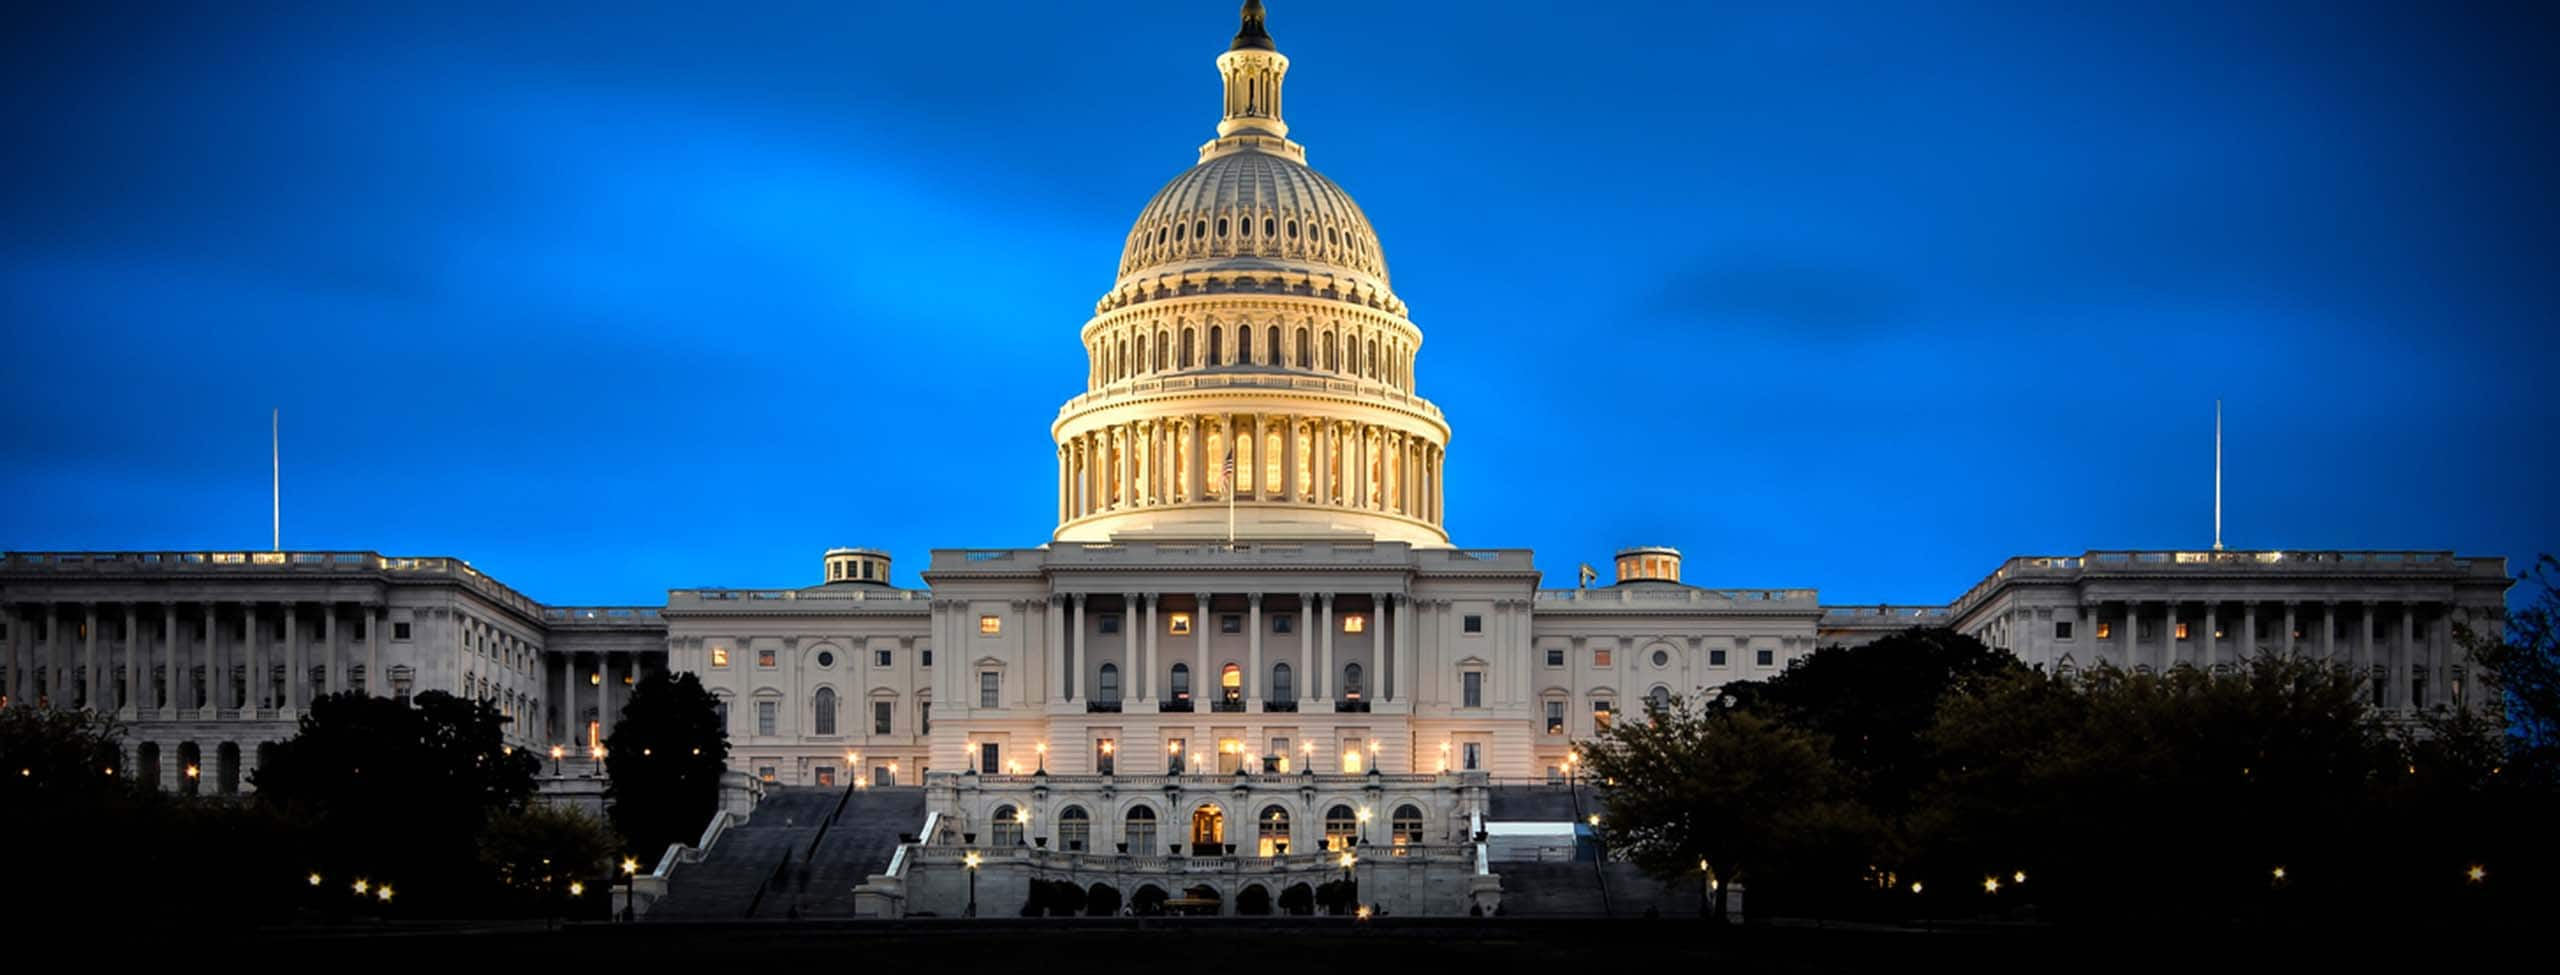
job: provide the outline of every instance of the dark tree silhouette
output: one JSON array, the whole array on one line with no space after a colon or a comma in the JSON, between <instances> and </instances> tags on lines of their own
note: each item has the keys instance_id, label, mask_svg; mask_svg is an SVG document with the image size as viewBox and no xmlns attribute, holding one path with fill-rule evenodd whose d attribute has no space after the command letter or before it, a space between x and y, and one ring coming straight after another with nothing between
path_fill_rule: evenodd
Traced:
<instances>
[{"instance_id":1,"label":"dark tree silhouette","mask_svg":"<svg viewBox=\"0 0 2560 975\"><path fill-rule=\"evenodd\" d=\"M654 865L670 844L692 842L700 836L718 805L720 780L726 769L728 744L715 699L692 673L673 676L655 673L639 682L606 741L609 811L612 824L646 868Z\"/></svg>"}]
</instances>

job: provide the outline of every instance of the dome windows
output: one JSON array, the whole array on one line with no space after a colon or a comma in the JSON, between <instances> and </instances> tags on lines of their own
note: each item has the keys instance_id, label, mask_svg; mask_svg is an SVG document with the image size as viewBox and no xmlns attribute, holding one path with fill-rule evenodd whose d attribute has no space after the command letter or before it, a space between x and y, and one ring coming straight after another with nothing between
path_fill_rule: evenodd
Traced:
<instances>
[{"instance_id":1,"label":"dome windows","mask_svg":"<svg viewBox=\"0 0 2560 975\"><path fill-rule=\"evenodd\" d=\"M1295 242L1299 237L1299 231L1297 222L1293 220L1286 223L1286 231L1288 239Z\"/></svg>"},{"instance_id":2,"label":"dome windows","mask_svg":"<svg viewBox=\"0 0 2560 975\"><path fill-rule=\"evenodd\" d=\"M1195 222L1193 229L1193 236L1197 239L1206 239L1208 232L1208 223L1204 218Z\"/></svg>"},{"instance_id":3,"label":"dome windows","mask_svg":"<svg viewBox=\"0 0 2560 975\"><path fill-rule=\"evenodd\" d=\"M1184 233L1186 228L1182 225L1176 224L1173 229L1173 239L1177 242L1184 240Z\"/></svg>"},{"instance_id":4,"label":"dome windows","mask_svg":"<svg viewBox=\"0 0 2560 975\"><path fill-rule=\"evenodd\" d=\"M1267 237L1276 237L1274 218L1269 217L1265 217L1262 222L1262 236Z\"/></svg>"},{"instance_id":5,"label":"dome windows","mask_svg":"<svg viewBox=\"0 0 2560 975\"><path fill-rule=\"evenodd\" d=\"M1229 222L1227 217L1220 217L1216 223L1216 231L1217 235L1221 240L1228 236L1229 229Z\"/></svg>"},{"instance_id":6,"label":"dome windows","mask_svg":"<svg viewBox=\"0 0 2560 975\"><path fill-rule=\"evenodd\" d=\"M1156 244L1160 246L1166 243L1168 239L1169 228L1160 227L1156 239Z\"/></svg>"}]
</instances>

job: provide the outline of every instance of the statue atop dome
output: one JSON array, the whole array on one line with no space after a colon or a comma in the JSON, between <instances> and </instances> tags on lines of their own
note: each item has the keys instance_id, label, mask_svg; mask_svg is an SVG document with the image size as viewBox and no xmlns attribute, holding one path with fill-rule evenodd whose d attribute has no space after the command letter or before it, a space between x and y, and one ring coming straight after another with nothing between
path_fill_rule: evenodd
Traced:
<instances>
[{"instance_id":1,"label":"statue atop dome","mask_svg":"<svg viewBox=\"0 0 2560 975\"><path fill-rule=\"evenodd\" d=\"M1276 46L1265 28L1265 12L1260 0L1246 0L1241 11L1241 28L1231 44L1230 50L1276 50Z\"/></svg>"}]
</instances>

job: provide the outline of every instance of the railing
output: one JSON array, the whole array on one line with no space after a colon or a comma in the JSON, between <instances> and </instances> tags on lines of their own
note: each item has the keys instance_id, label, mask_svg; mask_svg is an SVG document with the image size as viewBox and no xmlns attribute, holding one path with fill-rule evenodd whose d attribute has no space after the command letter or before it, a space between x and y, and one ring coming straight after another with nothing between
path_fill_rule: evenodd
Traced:
<instances>
[{"instance_id":1,"label":"railing","mask_svg":"<svg viewBox=\"0 0 2560 975\"><path fill-rule=\"evenodd\" d=\"M2421 573L2505 578L2506 567L2504 558L2467 559L2448 551L2373 550L2296 551L2092 550L2080 556L2026 556L2010 558L1948 607L1952 615L1961 616L2003 583L2015 579L2074 579L2090 572L2189 572L2210 573L2234 571L2304 573Z\"/></svg>"},{"instance_id":2,"label":"railing","mask_svg":"<svg viewBox=\"0 0 2560 975\"><path fill-rule=\"evenodd\" d=\"M1370 703L1364 700L1337 700L1334 709L1336 713L1368 713L1370 709Z\"/></svg>"},{"instance_id":3,"label":"railing","mask_svg":"<svg viewBox=\"0 0 2560 975\"><path fill-rule=\"evenodd\" d=\"M1087 700L1087 713L1119 713L1124 709L1121 701L1109 701Z\"/></svg>"},{"instance_id":4,"label":"railing","mask_svg":"<svg viewBox=\"0 0 2560 975\"><path fill-rule=\"evenodd\" d=\"M1654 606L1669 604L1712 606L1720 604L1737 608L1757 608L1774 605L1789 608L1810 608L1818 604L1818 591L1813 589L1705 589L1680 586L1618 586L1596 589L1540 589L1535 595L1536 602L1554 607L1571 606L1600 607L1638 603Z\"/></svg>"},{"instance_id":5,"label":"railing","mask_svg":"<svg viewBox=\"0 0 2560 975\"><path fill-rule=\"evenodd\" d=\"M623 606L619 607L545 607L541 616L548 625L568 625L663 626L664 620L658 607L645 606Z\"/></svg>"},{"instance_id":6,"label":"railing","mask_svg":"<svg viewBox=\"0 0 2560 975\"><path fill-rule=\"evenodd\" d=\"M1062 406L1061 417L1093 405L1132 396L1206 389L1276 389L1348 395L1368 400L1382 400L1402 405L1438 423L1446 423L1442 411L1428 400L1392 385L1369 381L1354 381L1292 371L1237 373L1194 373L1121 381L1071 399Z\"/></svg>"},{"instance_id":7,"label":"railing","mask_svg":"<svg viewBox=\"0 0 2560 975\"><path fill-rule=\"evenodd\" d=\"M1216 713L1242 713L1246 711L1245 703L1240 700L1220 700L1212 702L1212 711Z\"/></svg>"},{"instance_id":8,"label":"railing","mask_svg":"<svg viewBox=\"0 0 2560 975\"><path fill-rule=\"evenodd\" d=\"M156 551L148 552L8 552L5 564L8 571L41 571L104 575L227 573L361 574L378 573L454 578L478 594L532 618L542 617L544 606L470 567L466 561L444 557L388 557L369 551L252 552L248 551Z\"/></svg>"},{"instance_id":9,"label":"railing","mask_svg":"<svg viewBox=\"0 0 2560 975\"><path fill-rule=\"evenodd\" d=\"M680 598L710 602L747 602L930 603L930 590L880 589L861 587L850 588L806 590L786 589L675 589L669 591L670 605Z\"/></svg>"},{"instance_id":10,"label":"railing","mask_svg":"<svg viewBox=\"0 0 2560 975\"><path fill-rule=\"evenodd\" d=\"M1297 701L1267 700L1263 702L1262 708L1265 713L1293 713L1298 711Z\"/></svg>"},{"instance_id":11,"label":"railing","mask_svg":"<svg viewBox=\"0 0 2560 975\"><path fill-rule=\"evenodd\" d=\"M1173 713L1188 713L1194 711L1193 702L1186 699L1168 700L1160 702L1158 710L1162 712Z\"/></svg>"},{"instance_id":12,"label":"railing","mask_svg":"<svg viewBox=\"0 0 2560 975\"><path fill-rule=\"evenodd\" d=\"M1952 615L1946 606L1905 605L1881 604L1873 606L1827 606L1822 608L1821 625L1886 625L1909 626L1943 625Z\"/></svg>"}]
</instances>

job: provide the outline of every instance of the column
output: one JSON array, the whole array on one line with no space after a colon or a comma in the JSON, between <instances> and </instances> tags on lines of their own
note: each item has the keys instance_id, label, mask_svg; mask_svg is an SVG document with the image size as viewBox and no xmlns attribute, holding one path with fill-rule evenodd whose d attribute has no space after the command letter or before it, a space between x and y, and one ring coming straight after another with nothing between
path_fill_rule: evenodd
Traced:
<instances>
[{"instance_id":1,"label":"column","mask_svg":"<svg viewBox=\"0 0 2560 975\"><path fill-rule=\"evenodd\" d=\"M573 679L576 668L575 653L563 653L561 657L561 677L560 694L553 706L559 719L558 726L559 736L554 742L560 744L572 744L577 740L575 697ZM867 667L868 662L860 659L860 655L856 653L856 664Z\"/></svg>"},{"instance_id":2,"label":"column","mask_svg":"<svg viewBox=\"0 0 2560 975\"><path fill-rule=\"evenodd\" d=\"M2418 699L2412 672L2420 667L2422 661L2415 642L2413 604L2403 600L2399 605L2399 631L2393 666L2395 681L2394 699L2401 708L2425 706L2426 702ZM2433 694L2435 681L2430 669L2429 676L2429 693Z\"/></svg>"},{"instance_id":3,"label":"column","mask_svg":"<svg viewBox=\"0 0 2560 975\"><path fill-rule=\"evenodd\" d=\"M2131 672L2137 664L2138 602L2128 600L2123 603L2123 615L2120 622L2122 653L2121 667L2126 671Z\"/></svg>"},{"instance_id":4,"label":"column","mask_svg":"<svg viewBox=\"0 0 2560 975\"><path fill-rule=\"evenodd\" d=\"M1263 696L1262 679L1265 672L1262 650L1262 622L1261 607L1262 593L1248 593L1248 662L1242 683L1243 702L1249 713L1258 713ZM1290 465L1284 456L1283 463L1284 484Z\"/></svg>"},{"instance_id":5,"label":"column","mask_svg":"<svg viewBox=\"0 0 2560 975\"><path fill-rule=\"evenodd\" d=\"M2335 647L2337 608L2337 600L2323 600L2320 624L2320 651L2323 662L2334 666L2336 660Z\"/></svg>"},{"instance_id":6,"label":"column","mask_svg":"<svg viewBox=\"0 0 2560 975\"><path fill-rule=\"evenodd\" d=\"M1299 497L1301 486L1297 462L1297 452L1300 439L1298 421L1293 415L1278 416L1280 439L1280 463L1281 477L1279 485L1279 493L1284 501L1295 502ZM1248 688L1258 688L1258 685L1248 680Z\"/></svg>"},{"instance_id":7,"label":"column","mask_svg":"<svg viewBox=\"0 0 2560 975\"><path fill-rule=\"evenodd\" d=\"M1316 698L1312 649L1314 645L1309 627L1317 625L1314 613L1315 605L1313 593L1299 592L1295 633L1299 647L1293 666L1297 680L1293 693L1300 703L1302 712L1311 709Z\"/></svg>"},{"instance_id":8,"label":"column","mask_svg":"<svg viewBox=\"0 0 2560 975\"><path fill-rule=\"evenodd\" d=\"M2218 662L2218 644L2217 637L2219 601L2217 600L2205 603L2205 617L2202 635L2204 647L2203 665L2209 674Z\"/></svg>"},{"instance_id":9,"label":"column","mask_svg":"<svg viewBox=\"0 0 2560 975\"><path fill-rule=\"evenodd\" d=\"M1196 661L1193 674L1193 697L1196 711L1209 711L1209 707L1201 702L1215 699L1209 694L1216 681L1216 676L1210 669L1209 636L1214 628L1210 620L1212 600L1210 593L1195 593L1195 607L1193 627ZM1240 472L1238 483L1242 483Z\"/></svg>"},{"instance_id":10,"label":"column","mask_svg":"<svg viewBox=\"0 0 2560 975\"><path fill-rule=\"evenodd\" d=\"M1371 620L1372 666L1374 672L1375 682L1370 699L1373 703L1392 700L1392 689L1399 676L1392 668L1394 648L1392 641L1393 632L1389 624L1389 596L1384 593L1372 592Z\"/></svg>"},{"instance_id":11,"label":"column","mask_svg":"<svg viewBox=\"0 0 2560 975\"><path fill-rule=\"evenodd\" d=\"M83 603L84 622L83 633L83 670L82 695L87 709L94 711L102 708L101 669L98 664L97 653L97 616L95 603Z\"/></svg>"},{"instance_id":12,"label":"column","mask_svg":"<svg viewBox=\"0 0 2560 975\"><path fill-rule=\"evenodd\" d=\"M597 697L599 708L599 738L609 737L612 731L615 716L612 702L616 685L615 675L610 666L611 653L598 653L598 669L600 680Z\"/></svg>"},{"instance_id":13,"label":"column","mask_svg":"<svg viewBox=\"0 0 2560 975\"><path fill-rule=\"evenodd\" d=\"M165 671L162 678L164 697L159 703L163 717L171 717L178 706L179 668L177 632L177 607L175 603L160 604L164 636L163 650ZM163 753L164 782L166 778L165 769L174 753Z\"/></svg>"},{"instance_id":14,"label":"column","mask_svg":"<svg viewBox=\"0 0 2560 975\"><path fill-rule=\"evenodd\" d=\"M367 676L365 690L369 697L388 697L388 674L382 667L381 648L384 630L388 627L387 605L374 605L366 625L367 661ZM531 734L527 732L518 732L530 738ZM539 660L538 653L534 659Z\"/></svg>"},{"instance_id":15,"label":"column","mask_svg":"<svg viewBox=\"0 0 2560 975\"><path fill-rule=\"evenodd\" d=\"M1329 593L1323 595L1319 627L1320 653L1319 668L1311 676L1310 685L1318 702L1331 698L1330 688L1333 680L1333 629L1332 620L1334 597Z\"/></svg>"},{"instance_id":16,"label":"column","mask_svg":"<svg viewBox=\"0 0 2560 975\"><path fill-rule=\"evenodd\" d=\"M322 613L320 634L325 679L328 692L333 694L343 692L346 688L346 677L335 621L338 614L338 604L324 601L320 605Z\"/></svg>"},{"instance_id":17,"label":"column","mask_svg":"<svg viewBox=\"0 0 2560 975\"><path fill-rule=\"evenodd\" d=\"M2161 651L2158 672L2164 676L2176 663L2176 631L2180 613L2180 607L2177 601L2171 600L2165 603L2163 625L2161 632Z\"/></svg>"},{"instance_id":18,"label":"column","mask_svg":"<svg viewBox=\"0 0 2560 975\"><path fill-rule=\"evenodd\" d=\"M1071 702L1073 698L1068 689L1067 677L1075 668L1064 638L1064 614L1053 610L1061 598L1072 602L1073 595L1053 596L1047 604L1049 608L1044 614L1044 628L1048 652L1053 662L1053 685L1056 689L1054 700L1061 703Z\"/></svg>"},{"instance_id":19,"label":"column","mask_svg":"<svg viewBox=\"0 0 2560 975\"><path fill-rule=\"evenodd\" d=\"M2291 659L2296 653L2295 633L2297 626L2296 602L2288 600L2283 604L2284 610L2281 638L2282 654Z\"/></svg>"},{"instance_id":20,"label":"column","mask_svg":"<svg viewBox=\"0 0 2560 975\"><path fill-rule=\"evenodd\" d=\"M1414 700L1413 692L1421 680L1416 670L1420 645L1417 639L1421 618L1415 612L1418 603L1409 594L1394 599L1395 613L1395 671L1394 700L1409 704Z\"/></svg>"},{"instance_id":21,"label":"column","mask_svg":"<svg viewBox=\"0 0 2560 975\"><path fill-rule=\"evenodd\" d=\"M2244 662L2255 658L2261 651L2256 635L2256 602L2250 601L2242 604L2243 620L2243 634L2240 645L2243 650L2238 655Z\"/></svg>"},{"instance_id":22,"label":"column","mask_svg":"<svg viewBox=\"0 0 2560 975\"><path fill-rule=\"evenodd\" d=\"M204 635L201 659L205 685L205 710L216 710L224 706L224 692L228 682L220 672L220 655L218 649L219 631L217 616L217 604L209 601L204 604ZM211 755L200 757L200 764L210 764Z\"/></svg>"},{"instance_id":23,"label":"column","mask_svg":"<svg viewBox=\"0 0 2560 975\"><path fill-rule=\"evenodd\" d=\"M144 692L147 685L147 661L143 652L143 643L138 626L139 621L136 604L129 602L124 605L124 654L126 677L124 684L124 709L137 712L144 704Z\"/></svg>"},{"instance_id":24,"label":"column","mask_svg":"<svg viewBox=\"0 0 2560 975\"><path fill-rule=\"evenodd\" d=\"M1154 679L1154 668L1157 657L1157 641L1160 595L1155 593L1139 594L1123 594L1123 670L1125 675L1123 697L1125 702L1153 701L1158 686ZM1129 628L1144 625L1144 634L1133 635Z\"/></svg>"},{"instance_id":25,"label":"column","mask_svg":"<svg viewBox=\"0 0 2560 975\"><path fill-rule=\"evenodd\" d=\"M2359 600L2358 605L2355 647L2355 665L2360 679L2371 680L2375 663L2372 640L2373 632L2373 603ZM2390 685L2385 684L2386 694ZM2385 679L2389 678L2386 670Z\"/></svg>"}]
</instances>

